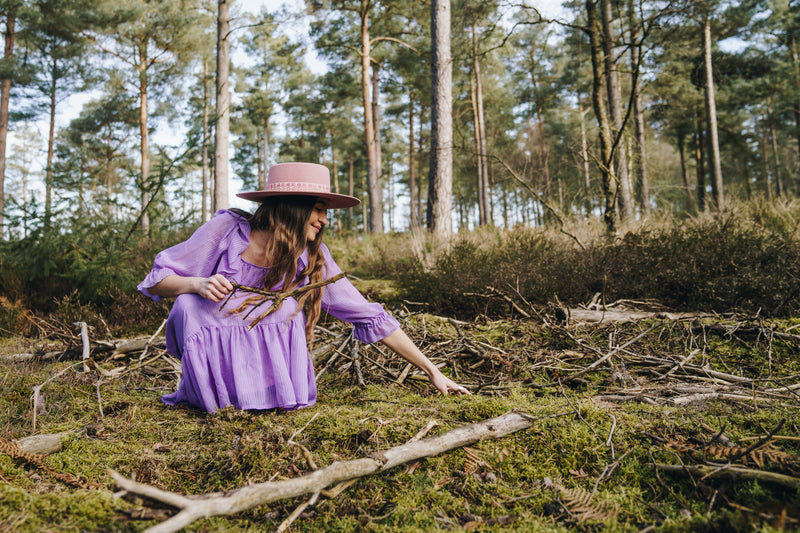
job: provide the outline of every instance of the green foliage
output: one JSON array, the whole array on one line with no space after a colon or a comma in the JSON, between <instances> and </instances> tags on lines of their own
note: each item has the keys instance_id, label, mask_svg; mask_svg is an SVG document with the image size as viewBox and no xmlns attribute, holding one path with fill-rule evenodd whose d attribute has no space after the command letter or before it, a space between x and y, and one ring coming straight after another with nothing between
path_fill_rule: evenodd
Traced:
<instances>
[{"instance_id":1,"label":"green foliage","mask_svg":"<svg viewBox=\"0 0 800 533\"><path fill-rule=\"evenodd\" d=\"M4 305L0 320L0 327L20 333L21 324L16 309L21 306L39 313L57 312L61 315L74 315L79 309L84 315L65 318L86 321L85 315L103 316L117 328L128 328L138 322L143 329L165 317L165 306L150 302L136 292L136 286L150 270L155 252L171 245L186 236L168 232L146 239L137 234L126 239L129 228L121 223L98 220L75 218L69 228L60 231L37 229L24 239L0 241L0 287L0 297L14 304ZM154 315L153 306L159 309L159 313Z\"/></svg>"}]
</instances>

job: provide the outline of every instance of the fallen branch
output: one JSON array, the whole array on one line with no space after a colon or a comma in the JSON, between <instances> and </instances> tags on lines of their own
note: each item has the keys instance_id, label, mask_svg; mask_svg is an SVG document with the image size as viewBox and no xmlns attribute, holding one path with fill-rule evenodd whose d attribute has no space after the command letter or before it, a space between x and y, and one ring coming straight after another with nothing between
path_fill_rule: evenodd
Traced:
<instances>
[{"instance_id":1,"label":"fallen branch","mask_svg":"<svg viewBox=\"0 0 800 533\"><path fill-rule=\"evenodd\" d=\"M175 532L199 519L222 515L232 515L263 504L308 494L317 494L330 485L352 479L365 476L425 457L430 457L483 440L500 438L532 426L536 419L525 413L512 411L498 417L449 431L443 435L405 444L380 452L375 452L363 458L345 462L335 462L324 468L294 479L249 485L230 492L206 494L200 499L181 495L128 479L113 471L110 472L120 488L130 493L134 493L182 509L175 516L147 530L151 533Z\"/></svg>"},{"instance_id":2,"label":"fallen branch","mask_svg":"<svg viewBox=\"0 0 800 533\"><path fill-rule=\"evenodd\" d=\"M704 477L710 475L714 477L738 478L741 479L763 481L778 484L795 490L800 488L800 479L786 475L772 472L752 469L737 466L733 466L722 469L713 466L703 465L677 465L654 463L657 469L673 473L685 473L693 476Z\"/></svg>"}]
</instances>

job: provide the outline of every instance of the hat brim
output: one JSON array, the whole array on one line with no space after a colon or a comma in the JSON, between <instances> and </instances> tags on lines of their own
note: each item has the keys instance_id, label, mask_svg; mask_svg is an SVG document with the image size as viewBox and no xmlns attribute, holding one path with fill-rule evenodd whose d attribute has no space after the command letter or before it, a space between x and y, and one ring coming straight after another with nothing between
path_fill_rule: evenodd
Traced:
<instances>
[{"instance_id":1,"label":"hat brim","mask_svg":"<svg viewBox=\"0 0 800 533\"><path fill-rule=\"evenodd\" d=\"M250 191L246 192L237 193L236 196L243 199L257 202L267 197L286 196L310 196L326 200L326 207L331 209L355 207L361 203L360 199L352 196L334 193L329 193L315 192L311 193L303 192L277 191Z\"/></svg>"}]
</instances>

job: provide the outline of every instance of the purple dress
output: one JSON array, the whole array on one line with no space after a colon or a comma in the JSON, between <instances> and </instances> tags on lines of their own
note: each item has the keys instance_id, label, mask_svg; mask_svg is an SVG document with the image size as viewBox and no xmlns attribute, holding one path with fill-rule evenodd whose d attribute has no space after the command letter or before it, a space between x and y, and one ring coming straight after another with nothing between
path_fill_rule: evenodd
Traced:
<instances>
[{"instance_id":1,"label":"purple dress","mask_svg":"<svg viewBox=\"0 0 800 533\"><path fill-rule=\"evenodd\" d=\"M305 339L305 317L302 311L297 314L297 302L292 298L286 299L280 309L259 322L253 329L248 331L249 324L261 313L257 310L245 321L242 315L229 314L248 293L237 293L220 312L220 304L194 294L182 294L177 297L169 315L166 328L167 351L181 359L182 375L177 391L161 398L168 405L183 403L211 412L229 405L242 409L298 408L313 405L316 399L315 376ZM244 261L241 256L249 244L250 226L245 218L231 211L221 210L186 241L160 252L151 271L137 288L155 300L160 299L146 290L170 275L206 277L219 273L242 285L258 286L266 269ZM323 288L322 309L337 318L354 324L354 337L363 342L372 343L382 339L398 328L399 323L377 303L370 303L344 278ZM323 276L329 278L341 272L324 244L321 248L325 261ZM308 258L305 252L301 257L298 271L305 267ZM308 284L307 276L299 286Z\"/></svg>"}]
</instances>

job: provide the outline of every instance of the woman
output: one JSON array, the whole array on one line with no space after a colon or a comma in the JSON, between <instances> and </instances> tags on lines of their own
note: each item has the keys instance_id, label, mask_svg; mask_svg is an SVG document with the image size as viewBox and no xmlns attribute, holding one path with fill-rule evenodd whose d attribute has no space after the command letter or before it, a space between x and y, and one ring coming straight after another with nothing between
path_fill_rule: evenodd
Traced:
<instances>
[{"instance_id":1,"label":"woman","mask_svg":"<svg viewBox=\"0 0 800 533\"><path fill-rule=\"evenodd\" d=\"M353 207L361 202L356 198L331 192L328 167L309 163L283 163L270 167L265 190L237 194L241 198L261 202L255 214L249 217L233 211L221 210L186 241L157 254L152 270L138 288L153 299L177 296L167 322L167 350L182 360L182 377L176 392L161 397L169 405L183 403L212 412L229 405L241 409L295 409L315 404L316 384L308 347L322 309L336 317L354 324L354 338L367 343L380 341L409 362L423 370L440 393L467 393L466 389L444 376L401 330L397 321L378 304L367 302L346 278L304 293L299 299L287 298L280 307L249 329L252 319L244 320L242 313L231 313L227 310L246 307L248 294L236 293L221 311L220 306L234 289L231 281L247 286L286 291L331 278L341 272L321 240L329 208Z\"/></svg>"}]
</instances>

